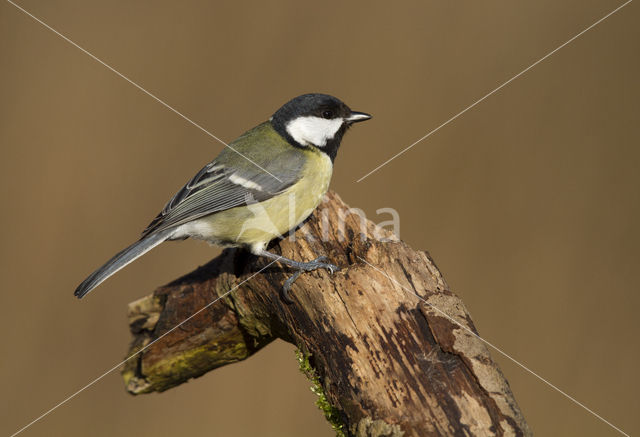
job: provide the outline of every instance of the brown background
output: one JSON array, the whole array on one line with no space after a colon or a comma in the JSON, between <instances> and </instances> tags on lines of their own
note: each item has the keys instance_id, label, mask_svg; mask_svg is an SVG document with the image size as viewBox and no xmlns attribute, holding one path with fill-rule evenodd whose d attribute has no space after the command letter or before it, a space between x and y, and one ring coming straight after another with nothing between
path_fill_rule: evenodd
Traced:
<instances>
[{"instance_id":1,"label":"brown background","mask_svg":"<svg viewBox=\"0 0 640 437\"><path fill-rule=\"evenodd\" d=\"M412 246L429 250L454 290L465 300L483 336L629 433L640 433L637 393L640 232L638 124L640 34L638 5L634 2L361 183L357 179L618 6L622 1L436 1L407 3L337 2L144 2L22 1L21 5L227 142L266 118L285 101L300 93L318 91L337 95L355 109L373 113L376 118L350 131L339 154L332 186L350 205L362 208L376 222L389 219L375 210L392 206L401 214L401 237ZM10 434L121 360L129 340L125 315L126 304L213 257L218 250L194 241L163 245L113 278L80 303L71 295L76 285L93 269L133 240L175 190L221 150L221 145L4 1L0 5L0 124L1 166L0 331L2 335L0 433ZM314 404L307 380L298 372L292 347L279 341L246 362L224 368L163 394L135 397L125 394L118 372L112 373L26 431L24 435L120 435L329 436L333 434ZM536 435L617 435L613 430L494 351Z\"/></svg>"}]
</instances>

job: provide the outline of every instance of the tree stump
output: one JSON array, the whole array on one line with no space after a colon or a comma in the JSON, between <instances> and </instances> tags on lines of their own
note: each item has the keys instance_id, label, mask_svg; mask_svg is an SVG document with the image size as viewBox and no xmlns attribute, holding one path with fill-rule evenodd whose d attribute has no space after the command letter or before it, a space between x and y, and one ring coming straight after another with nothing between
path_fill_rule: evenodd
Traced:
<instances>
[{"instance_id":1,"label":"tree stump","mask_svg":"<svg viewBox=\"0 0 640 437\"><path fill-rule=\"evenodd\" d=\"M279 297L282 284L293 272L277 263L256 274L269 263L240 249L228 249L207 264L129 305L129 324L134 337L129 354L145 349L125 365L122 373L128 392L135 394L164 391L221 366L243 360L278 337L297 346L301 367L312 381L319 405L340 436L521 436L532 435L504 376L491 358L485 344L472 334L476 329L462 301L451 292L428 252L414 250L385 230L349 210L335 193L330 192L311 218L289 238L272 243L270 250L292 259L311 260L322 254L343 269L333 274L323 270L302 274L292 287L293 304L287 304ZM236 289L174 330L171 329L236 286Z\"/></svg>"}]
</instances>

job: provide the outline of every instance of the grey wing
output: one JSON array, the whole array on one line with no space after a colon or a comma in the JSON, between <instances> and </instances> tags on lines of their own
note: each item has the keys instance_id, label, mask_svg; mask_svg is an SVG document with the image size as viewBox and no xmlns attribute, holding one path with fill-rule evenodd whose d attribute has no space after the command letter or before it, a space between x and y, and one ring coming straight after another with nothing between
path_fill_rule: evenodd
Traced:
<instances>
[{"instance_id":1,"label":"grey wing","mask_svg":"<svg viewBox=\"0 0 640 437\"><path fill-rule=\"evenodd\" d=\"M274 176L254 166L248 166L244 168L228 168L214 160L202 169L183 187L176 193L157 216L142 233L143 237L155 232L179 225L213 213L255 202L260 202L268 199L280 193L295 183L298 179L298 171L302 164L301 162L289 162L290 166L285 174L280 173L277 180Z\"/></svg>"}]
</instances>

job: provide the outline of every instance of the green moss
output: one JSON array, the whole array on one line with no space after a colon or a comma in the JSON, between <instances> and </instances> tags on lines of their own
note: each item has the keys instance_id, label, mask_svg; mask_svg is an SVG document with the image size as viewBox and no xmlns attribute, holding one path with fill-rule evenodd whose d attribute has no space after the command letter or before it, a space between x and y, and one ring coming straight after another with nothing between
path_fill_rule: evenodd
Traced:
<instances>
[{"instance_id":1,"label":"green moss","mask_svg":"<svg viewBox=\"0 0 640 437\"><path fill-rule=\"evenodd\" d=\"M243 360L249 356L249 351L240 330L233 330L222 336L218 336L215 341L187 350L175 353L143 369L144 376L149 385L145 392L158 391L164 391L186 381L191 378L197 377L209 371L227 364Z\"/></svg>"},{"instance_id":2,"label":"green moss","mask_svg":"<svg viewBox=\"0 0 640 437\"><path fill-rule=\"evenodd\" d=\"M311 354L306 353L299 349L295 349L296 357L299 363L299 368L312 383L311 391L318 396L316 403L318 407L324 414L326 419L331 425L333 429L336 433L336 437L347 437L345 425L342 420L341 415L339 410L330 404L326 397L318 375L314 368L311 365L309 361Z\"/></svg>"},{"instance_id":3,"label":"green moss","mask_svg":"<svg viewBox=\"0 0 640 437\"><path fill-rule=\"evenodd\" d=\"M181 353L163 360L144 370L149 376L146 378L153 384L156 389L163 390L168 382L169 387L193 377L200 376L208 371L218 367L245 359L248 355L247 347L241 336L221 345L213 342Z\"/></svg>"},{"instance_id":4,"label":"green moss","mask_svg":"<svg viewBox=\"0 0 640 437\"><path fill-rule=\"evenodd\" d=\"M126 388L129 385L134 377L135 377L135 373L133 368L127 366L122 370L121 375L122 377Z\"/></svg>"}]
</instances>

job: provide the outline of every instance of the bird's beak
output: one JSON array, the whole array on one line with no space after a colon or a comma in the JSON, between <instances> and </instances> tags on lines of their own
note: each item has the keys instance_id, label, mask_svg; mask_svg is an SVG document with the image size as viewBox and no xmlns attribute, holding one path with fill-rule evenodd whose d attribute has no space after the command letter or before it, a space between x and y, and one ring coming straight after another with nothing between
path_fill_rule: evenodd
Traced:
<instances>
[{"instance_id":1,"label":"bird's beak","mask_svg":"<svg viewBox=\"0 0 640 437\"><path fill-rule=\"evenodd\" d=\"M362 112L352 111L349 117L345 118L345 121L349 123L349 124L368 120L369 119L373 117L369 114Z\"/></svg>"}]
</instances>

